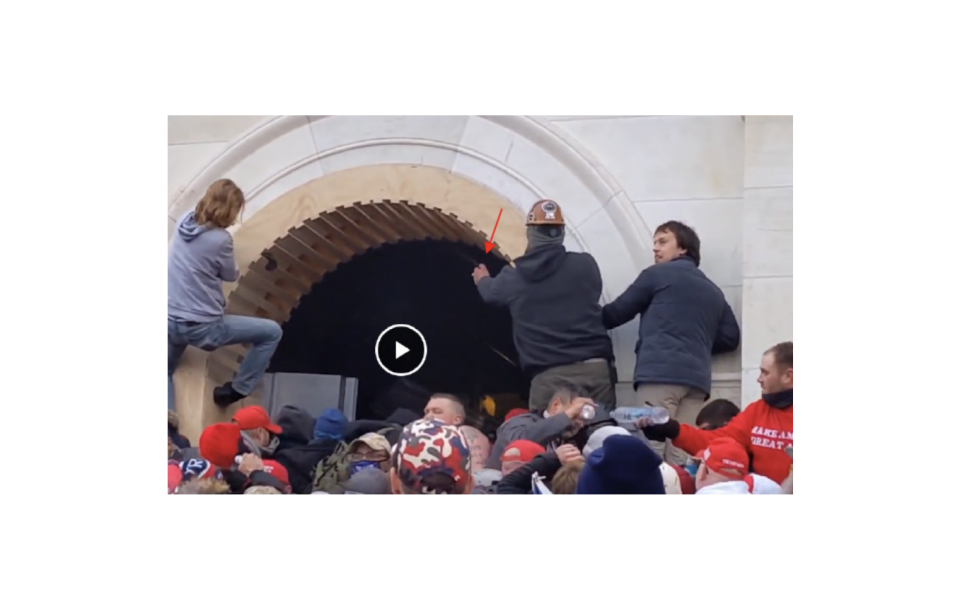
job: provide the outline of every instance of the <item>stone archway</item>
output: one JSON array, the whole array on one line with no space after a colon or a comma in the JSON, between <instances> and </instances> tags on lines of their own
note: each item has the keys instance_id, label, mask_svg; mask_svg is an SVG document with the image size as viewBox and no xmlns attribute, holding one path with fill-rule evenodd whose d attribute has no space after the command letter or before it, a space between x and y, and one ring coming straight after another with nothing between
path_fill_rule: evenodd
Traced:
<instances>
[{"instance_id":1,"label":"stone archway","mask_svg":"<svg viewBox=\"0 0 960 609\"><path fill-rule=\"evenodd\" d=\"M291 190L265 206L234 230L235 253L242 272L239 282L225 286L229 312L271 318L283 324L311 287L337 266L366 251L399 241L432 239L460 242L482 248L501 208L504 212L497 228L493 253L508 261L521 254L526 245L524 217L499 195L469 180L435 168L383 165L347 170L316 179ZM227 410L217 408L209 397L213 387L233 376L246 349L235 345L208 354L188 348L175 377L176 399L184 433L195 440L204 426L227 419L239 406L257 401L257 395ZM267 271L269 259L276 261L276 269ZM369 192L384 198L370 200Z\"/></svg>"},{"instance_id":2,"label":"stone archway","mask_svg":"<svg viewBox=\"0 0 960 609\"><path fill-rule=\"evenodd\" d=\"M516 258L526 246L522 221L526 209L539 197L558 200L568 221L567 249L589 252L596 258L604 277L604 302L621 293L647 264L652 235L620 187L588 151L555 126L529 116L391 117L320 116L279 116L268 119L239 138L205 168L172 200L167 213L172 221L192 206L211 182L222 177L233 178L247 194L248 203L239 225L232 229L238 262L242 270L253 268L264 252L306 221L338 207L386 201L422 203L481 231L490 231L499 209L505 210L495 239L504 255ZM188 348L175 379L178 404L185 434L194 439L204 426L228 415L209 405L207 355ZM621 378L631 378L636 325L628 324L611 333ZM226 291L242 290L238 300L256 298L246 289L233 284Z\"/></svg>"},{"instance_id":3,"label":"stone archway","mask_svg":"<svg viewBox=\"0 0 960 609\"><path fill-rule=\"evenodd\" d=\"M338 207L306 220L275 241L248 269L228 297L227 313L273 319L283 326L304 296L331 271L363 253L383 246L407 241L436 240L464 243L483 250L486 233L475 230L471 223L439 208L411 202L383 200L378 202L356 202L352 205ZM207 377L217 385L231 379L238 369L246 348L236 345L219 349L211 354L207 363ZM491 251L508 262L512 260L498 246Z\"/></svg>"}]
</instances>

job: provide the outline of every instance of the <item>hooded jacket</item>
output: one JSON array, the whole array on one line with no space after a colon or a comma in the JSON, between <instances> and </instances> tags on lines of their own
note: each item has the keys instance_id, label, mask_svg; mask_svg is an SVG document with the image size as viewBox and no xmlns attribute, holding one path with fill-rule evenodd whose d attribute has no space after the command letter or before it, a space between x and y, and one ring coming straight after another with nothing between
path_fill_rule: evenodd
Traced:
<instances>
[{"instance_id":1,"label":"hooded jacket","mask_svg":"<svg viewBox=\"0 0 960 609\"><path fill-rule=\"evenodd\" d=\"M532 376L550 368L596 358L613 361L612 343L603 324L599 301L602 290L602 279L598 265L590 254L567 252L561 243L536 247L515 261L516 268L506 267L495 277L481 279L477 286L484 303L509 307L513 322L513 336L522 369Z\"/></svg>"},{"instance_id":2,"label":"hooded jacket","mask_svg":"<svg viewBox=\"0 0 960 609\"><path fill-rule=\"evenodd\" d=\"M282 407L277 417L277 425L283 430L279 435L281 448L285 446L295 446L308 444L312 437L314 425L314 419L311 414L296 406L289 405Z\"/></svg>"},{"instance_id":3,"label":"hooded jacket","mask_svg":"<svg viewBox=\"0 0 960 609\"><path fill-rule=\"evenodd\" d=\"M194 212L190 211L179 220L171 241L168 258L168 317L175 320L201 322L214 322L222 318L225 306L222 283L238 281L239 271L234 255L233 239L230 233L222 228L196 224Z\"/></svg>"},{"instance_id":4,"label":"hooded jacket","mask_svg":"<svg viewBox=\"0 0 960 609\"><path fill-rule=\"evenodd\" d=\"M314 424L313 416L295 406L284 406L279 415L276 422L283 430L279 437L280 442L272 458L287 469L292 490L296 494L311 494L314 471L318 463L331 454L337 448L337 440L310 442Z\"/></svg>"},{"instance_id":5,"label":"hooded jacket","mask_svg":"<svg viewBox=\"0 0 960 609\"><path fill-rule=\"evenodd\" d=\"M675 260L647 267L622 295L602 309L602 318L606 328L615 328L640 315L638 338L635 346L636 360L633 379L635 389L642 383L669 384L695 388L709 395L712 381L711 355L735 351L740 343L740 329L732 310L720 289L701 271L691 257L683 256Z\"/></svg>"}]
</instances>

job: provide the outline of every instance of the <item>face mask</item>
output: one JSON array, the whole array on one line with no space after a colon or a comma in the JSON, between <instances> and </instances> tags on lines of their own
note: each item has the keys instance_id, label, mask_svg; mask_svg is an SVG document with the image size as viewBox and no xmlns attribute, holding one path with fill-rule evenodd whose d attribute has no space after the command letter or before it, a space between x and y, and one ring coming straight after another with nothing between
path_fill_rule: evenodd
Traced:
<instances>
[{"instance_id":1,"label":"face mask","mask_svg":"<svg viewBox=\"0 0 960 609\"><path fill-rule=\"evenodd\" d=\"M379 463L374 461L359 461L351 464L349 470L351 476L359 471L370 468L379 468Z\"/></svg>"},{"instance_id":2,"label":"face mask","mask_svg":"<svg viewBox=\"0 0 960 609\"><path fill-rule=\"evenodd\" d=\"M271 440L267 447L261 447L260 451L262 455L268 456L272 456L275 452L279 445L279 437L274 436Z\"/></svg>"}]
</instances>

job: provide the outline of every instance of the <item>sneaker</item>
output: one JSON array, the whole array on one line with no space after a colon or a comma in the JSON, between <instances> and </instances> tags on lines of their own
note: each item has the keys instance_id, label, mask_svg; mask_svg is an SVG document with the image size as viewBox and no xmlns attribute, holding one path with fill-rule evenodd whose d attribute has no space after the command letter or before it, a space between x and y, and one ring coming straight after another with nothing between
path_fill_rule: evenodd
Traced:
<instances>
[{"instance_id":1,"label":"sneaker","mask_svg":"<svg viewBox=\"0 0 960 609\"><path fill-rule=\"evenodd\" d=\"M245 395L239 393L233 388L231 383L227 383L217 387L213 391L213 400L215 404L221 407L226 407L246 397Z\"/></svg>"}]
</instances>

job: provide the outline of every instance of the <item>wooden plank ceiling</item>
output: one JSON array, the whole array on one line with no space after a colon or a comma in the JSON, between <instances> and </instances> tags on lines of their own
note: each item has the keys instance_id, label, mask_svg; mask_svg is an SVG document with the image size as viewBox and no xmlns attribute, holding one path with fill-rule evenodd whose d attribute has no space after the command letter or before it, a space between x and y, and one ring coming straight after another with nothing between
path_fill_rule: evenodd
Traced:
<instances>
[{"instance_id":1,"label":"wooden plank ceiling","mask_svg":"<svg viewBox=\"0 0 960 609\"><path fill-rule=\"evenodd\" d=\"M428 207L421 203L383 200L378 202L359 202L337 208L305 222L277 240L243 275L228 300L226 313L269 318L281 324L287 321L303 296L330 271L369 250L388 244L403 241L430 239L460 242L483 249L487 235L474 229L471 224L437 208ZM234 345L216 350L208 361L208 375L218 384L228 382L240 367L247 345ZM493 251L509 262L509 258L496 247Z\"/></svg>"}]
</instances>

